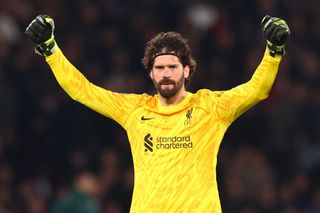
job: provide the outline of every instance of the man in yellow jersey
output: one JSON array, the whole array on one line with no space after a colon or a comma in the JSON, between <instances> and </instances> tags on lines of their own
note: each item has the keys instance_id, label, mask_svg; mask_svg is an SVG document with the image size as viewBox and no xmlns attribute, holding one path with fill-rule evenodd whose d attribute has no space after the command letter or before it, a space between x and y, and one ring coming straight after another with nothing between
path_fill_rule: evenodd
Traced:
<instances>
[{"instance_id":1,"label":"man in yellow jersey","mask_svg":"<svg viewBox=\"0 0 320 213\"><path fill-rule=\"evenodd\" d=\"M193 94L186 90L196 66L187 41L179 34L175 32L160 33L154 36L146 45L144 56L142 61L150 76L159 94L152 96L145 94L121 94L110 91L90 83L65 57L55 41L54 34L54 22L49 16L39 15L30 23L25 32L36 44L36 52L44 56L58 82L67 93L75 100L119 123L127 132L133 156L134 170L134 188L131 207L131 212L140 213L149 212L153 213L204 212L221 212L221 208L215 171L219 146L228 127L234 120L251 107L267 97L275 79L281 59L285 52L285 44L290 34L289 29L285 21L275 17L265 16L261 21L262 31L266 38L266 50L263 58L252 77L248 82L226 91L213 91L206 89L202 89Z\"/></svg>"}]
</instances>

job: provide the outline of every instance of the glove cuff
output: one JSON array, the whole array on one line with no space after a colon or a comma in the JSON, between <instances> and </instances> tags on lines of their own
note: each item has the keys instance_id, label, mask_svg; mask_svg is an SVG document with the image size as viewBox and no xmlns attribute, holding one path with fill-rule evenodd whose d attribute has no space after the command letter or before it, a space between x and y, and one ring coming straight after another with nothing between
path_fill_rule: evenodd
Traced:
<instances>
[{"instance_id":1,"label":"glove cuff","mask_svg":"<svg viewBox=\"0 0 320 213\"><path fill-rule=\"evenodd\" d=\"M54 53L57 49L57 45L55 41L56 40L52 40L51 42L46 44L46 43L41 44L36 46L35 51L35 53L41 56L45 56L46 57Z\"/></svg>"},{"instance_id":2,"label":"glove cuff","mask_svg":"<svg viewBox=\"0 0 320 213\"><path fill-rule=\"evenodd\" d=\"M285 49L285 45L276 45L272 43L269 41L267 41L267 49L269 53L272 57L275 57L277 55L284 56L286 54Z\"/></svg>"}]
</instances>

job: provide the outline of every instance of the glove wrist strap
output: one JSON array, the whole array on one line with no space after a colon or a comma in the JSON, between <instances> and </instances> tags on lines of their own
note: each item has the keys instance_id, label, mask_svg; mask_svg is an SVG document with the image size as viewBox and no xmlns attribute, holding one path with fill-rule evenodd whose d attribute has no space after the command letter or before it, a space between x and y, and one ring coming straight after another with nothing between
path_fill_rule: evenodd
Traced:
<instances>
[{"instance_id":1,"label":"glove wrist strap","mask_svg":"<svg viewBox=\"0 0 320 213\"><path fill-rule=\"evenodd\" d=\"M48 56L52 54L56 51L57 47L55 40L54 40L48 44L45 43L38 45L37 46L35 49L36 54L43 56Z\"/></svg>"},{"instance_id":2,"label":"glove wrist strap","mask_svg":"<svg viewBox=\"0 0 320 213\"><path fill-rule=\"evenodd\" d=\"M267 41L267 49L269 53L272 57L275 57L277 55L284 56L286 54L285 51L285 45L276 45L272 43L269 41Z\"/></svg>"}]
</instances>

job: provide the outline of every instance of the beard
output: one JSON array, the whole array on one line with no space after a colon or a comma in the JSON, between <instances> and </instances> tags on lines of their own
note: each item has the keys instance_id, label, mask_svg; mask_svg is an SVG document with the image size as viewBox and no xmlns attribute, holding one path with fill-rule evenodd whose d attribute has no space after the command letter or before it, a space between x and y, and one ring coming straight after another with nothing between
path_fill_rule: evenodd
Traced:
<instances>
[{"instance_id":1,"label":"beard","mask_svg":"<svg viewBox=\"0 0 320 213\"><path fill-rule=\"evenodd\" d=\"M165 78L163 79L158 82L157 83L154 79L153 82L155 87L161 96L168 99L174 97L177 93L182 87L184 84L184 77L182 74L181 78L177 81L171 80L173 79ZM174 87L170 88L162 88L162 85L171 85Z\"/></svg>"}]
</instances>

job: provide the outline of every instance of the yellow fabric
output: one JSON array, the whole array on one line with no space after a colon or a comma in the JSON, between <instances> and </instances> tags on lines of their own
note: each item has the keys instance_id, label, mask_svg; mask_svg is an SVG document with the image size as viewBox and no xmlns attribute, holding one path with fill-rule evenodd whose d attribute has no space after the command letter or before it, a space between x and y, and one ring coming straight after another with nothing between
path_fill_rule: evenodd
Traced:
<instances>
[{"instance_id":1,"label":"yellow fabric","mask_svg":"<svg viewBox=\"0 0 320 213\"><path fill-rule=\"evenodd\" d=\"M194 94L189 93L183 101L177 105L169 107L161 106L158 95L152 96L145 94L140 95L134 94L123 94L115 93L93 85L66 59L60 50L46 58L46 59L59 83L72 98L119 123L127 132L133 156L135 181L132 201L131 212L136 213L149 212L153 213L204 212L221 212L218 188L216 180L216 168L219 146L228 127L235 119L252 106L268 96L278 70L281 57L273 58L266 52L263 59L250 81L227 91L211 91L206 89L200 90Z\"/></svg>"}]
</instances>

